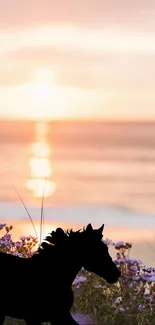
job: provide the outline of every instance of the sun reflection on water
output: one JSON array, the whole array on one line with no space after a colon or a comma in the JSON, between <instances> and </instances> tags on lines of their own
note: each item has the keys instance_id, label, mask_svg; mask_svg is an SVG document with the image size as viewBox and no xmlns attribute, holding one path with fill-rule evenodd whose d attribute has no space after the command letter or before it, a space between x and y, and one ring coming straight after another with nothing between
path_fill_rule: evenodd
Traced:
<instances>
[{"instance_id":1,"label":"sun reflection on water","mask_svg":"<svg viewBox=\"0 0 155 325\"><path fill-rule=\"evenodd\" d=\"M39 198L43 196L44 194L44 197L49 197L54 193L56 189L56 185L54 181L52 180L53 172L51 162L51 158L52 152L51 147L48 141L48 124L45 122L39 122L36 124L35 131L35 137L34 141L31 145L30 150L29 169L30 167L30 176L28 180L26 185L28 189L32 191L34 197Z\"/></svg>"}]
</instances>

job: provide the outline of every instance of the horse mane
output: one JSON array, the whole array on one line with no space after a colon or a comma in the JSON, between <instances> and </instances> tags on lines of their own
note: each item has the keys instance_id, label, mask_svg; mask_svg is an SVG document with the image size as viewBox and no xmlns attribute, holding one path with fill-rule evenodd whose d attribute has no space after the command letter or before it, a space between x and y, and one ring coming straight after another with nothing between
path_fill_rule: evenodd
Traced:
<instances>
[{"instance_id":1,"label":"horse mane","mask_svg":"<svg viewBox=\"0 0 155 325\"><path fill-rule=\"evenodd\" d=\"M51 252L52 249L52 252L54 248L61 247L59 248L66 246L70 241L70 239L79 239L79 235L83 234L86 231L84 227L82 232L81 229L77 231L73 231L73 229L68 230L64 230L61 228L57 228L56 231L52 231L48 236L46 236L44 240L41 244L37 251L39 254Z\"/></svg>"}]
</instances>

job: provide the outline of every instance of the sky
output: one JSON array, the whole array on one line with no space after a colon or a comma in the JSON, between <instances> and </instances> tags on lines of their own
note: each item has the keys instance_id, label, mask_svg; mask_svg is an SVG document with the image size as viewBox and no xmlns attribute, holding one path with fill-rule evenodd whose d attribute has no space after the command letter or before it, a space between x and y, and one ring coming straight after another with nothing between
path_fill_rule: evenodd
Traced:
<instances>
[{"instance_id":1,"label":"sky","mask_svg":"<svg viewBox=\"0 0 155 325\"><path fill-rule=\"evenodd\" d=\"M68 0L64 1L42 0L29 0L25 1L17 0L0 0L0 117L38 119L88 118L119 119L155 119L155 4L155 0L133 0L129 1L121 0Z\"/></svg>"}]
</instances>

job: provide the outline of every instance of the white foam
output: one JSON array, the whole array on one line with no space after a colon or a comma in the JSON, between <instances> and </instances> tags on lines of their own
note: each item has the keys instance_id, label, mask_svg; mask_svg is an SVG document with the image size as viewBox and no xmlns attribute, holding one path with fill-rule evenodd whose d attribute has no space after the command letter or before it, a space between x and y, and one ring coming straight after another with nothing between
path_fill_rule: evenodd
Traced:
<instances>
[{"instance_id":1,"label":"white foam","mask_svg":"<svg viewBox=\"0 0 155 325\"><path fill-rule=\"evenodd\" d=\"M146 228L155 228L155 215L149 214L144 214L132 211L132 210L121 207L109 206L99 206L91 205L87 206L83 205L84 206L65 206L57 207L53 206L49 207L45 206L44 209L44 217L45 221L54 221L68 223L76 224L80 224L84 225L90 222L96 226L100 226L103 222L108 227L123 227ZM24 220L29 218L23 206L18 204L2 202L0 205L0 221L17 220ZM33 206L27 206L30 214L33 220L40 220L40 208Z\"/></svg>"}]
</instances>

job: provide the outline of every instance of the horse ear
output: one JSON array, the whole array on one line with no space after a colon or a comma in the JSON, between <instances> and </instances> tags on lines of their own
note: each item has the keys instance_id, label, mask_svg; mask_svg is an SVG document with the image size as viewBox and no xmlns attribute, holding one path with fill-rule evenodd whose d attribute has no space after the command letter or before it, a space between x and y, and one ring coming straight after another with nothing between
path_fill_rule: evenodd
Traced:
<instances>
[{"instance_id":1,"label":"horse ear","mask_svg":"<svg viewBox=\"0 0 155 325\"><path fill-rule=\"evenodd\" d=\"M91 223L87 225L86 230L87 231L92 231L93 229Z\"/></svg>"},{"instance_id":2,"label":"horse ear","mask_svg":"<svg viewBox=\"0 0 155 325\"><path fill-rule=\"evenodd\" d=\"M99 233L102 234L104 227L104 223L98 230Z\"/></svg>"},{"instance_id":3,"label":"horse ear","mask_svg":"<svg viewBox=\"0 0 155 325\"><path fill-rule=\"evenodd\" d=\"M64 235L64 232L62 228L57 228L56 231L56 233L60 235Z\"/></svg>"}]
</instances>

